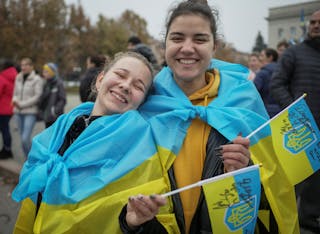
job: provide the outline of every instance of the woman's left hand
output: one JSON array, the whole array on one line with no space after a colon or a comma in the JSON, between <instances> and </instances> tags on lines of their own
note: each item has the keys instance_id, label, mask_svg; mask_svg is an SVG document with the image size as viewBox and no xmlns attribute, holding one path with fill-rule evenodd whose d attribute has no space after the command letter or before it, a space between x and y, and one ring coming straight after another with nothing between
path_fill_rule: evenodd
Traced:
<instances>
[{"instance_id":1,"label":"woman's left hand","mask_svg":"<svg viewBox=\"0 0 320 234\"><path fill-rule=\"evenodd\" d=\"M249 150L250 140L241 136L238 136L237 138L233 140L231 144L227 144L222 146L222 150L220 151L222 155L222 159L224 164L225 171L228 172L243 168L248 166L250 159L250 152Z\"/></svg>"},{"instance_id":2,"label":"woman's left hand","mask_svg":"<svg viewBox=\"0 0 320 234\"><path fill-rule=\"evenodd\" d=\"M161 206L165 205L166 203L166 198L165 198L160 195L153 195L147 196L143 195L140 195L136 196L131 196L128 201L127 208L126 221L129 228L134 229L137 227L150 220L153 219L158 212Z\"/></svg>"}]
</instances>

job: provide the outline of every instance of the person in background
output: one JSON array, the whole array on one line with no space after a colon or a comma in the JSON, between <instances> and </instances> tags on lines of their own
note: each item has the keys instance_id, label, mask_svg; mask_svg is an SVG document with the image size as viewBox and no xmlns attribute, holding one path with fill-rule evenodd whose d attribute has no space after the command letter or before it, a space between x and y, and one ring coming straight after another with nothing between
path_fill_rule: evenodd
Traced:
<instances>
[{"instance_id":1,"label":"person in background","mask_svg":"<svg viewBox=\"0 0 320 234\"><path fill-rule=\"evenodd\" d=\"M127 48L129 51L133 51L141 54L145 57L146 57L148 61L152 64L155 70L158 71L159 69L159 65L155 55L150 47L143 43L142 43L141 39L137 36L130 36L128 40Z\"/></svg>"},{"instance_id":2,"label":"person in background","mask_svg":"<svg viewBox=\"0 0 320 234\"><path fill-rule=\"evenodd\" d=\"M46 128L52 125L59 116L64 113L64 109L66 102L66 94L63 82L60 78L56 64L52 63L46 63L43 67L42 75L45 81L42 94L38 103L40 119L44 121Z\"/></svg>"},{"instance_id":3,"label":"person in background","mask_svg":"<svg viewBox=\"0 0 320 234\"><path fill-rule=\"evenodd\" d=\"M257 71L258 73L262 65L260 60L259 55L258 53L252 53L249 55L248 66L248 67L250 71L249 80L254 80L255 77L257 73Z\"/></svg>"},{"instance_id":4,"label":"person in background","mask_svg":"<svg viewBox=\"0 0 320 234\"><path fill-rule=\"evenodd\" d=\"M282 53L289 47L289 43L285 40L281 41L277 44L277 49L278 57L281 57Z\"/></svg>"},{"instance_id":5,"label":"person in background","mask_svg":"<svg viewBox=\"0 0 320 234\"><path fill-rule=\"evenodd\" d=\"M278 57L277 51L271 48L266 48L261 51L260 56L260 60L262 64L262 66L260 70L256 75L255 79L253 81L262 98L262 99L270 117L271 118L281 111L281 109L279 105L274 100L271 96L270 93L270 84L272 75L275 69L276 69Z\"/></svg>"},{"instance_id":6,"label":"person in background","mask_svg":"<svg viewBox=\"0 0 320 234\"><path fill-rule=\"evenodd\" d=\"M13 157L11 149L12 140L11 136L9 123L13 113L12 99L15 79L17 75L17 71L15 67L13 62L7 59L0 59L0 117L0 129L2 136L3 141L3 146L0 152L0 159L5 159Z\"/></svg>"},{"instance_id":7,"label":"person in background","mask_svg":"<svg viewBox=\"0 0 320 234\"><path fill-rule=\"evenodd\" d=\"M95 83L95 80L99 73L102 71L105 64L109 62L107 56L101 55L92 55L94 56L89 56L86 61L86 67L87 69L83 76L80 78L80 82L79 93L81 102L94 101L90 95L92 87Z\"/></svg>"},{"instance_id":8,"label":"person in background","mask_svg":"<svg viewBox=\"0 0 320 234\"><path fill-rule=\"evenodd\" d=\"M12 100L12 103L14 107L14 114L17 121L17 125L19 129L22 145L23 151L26 158L28 154L31 146L31 137L33 129L37 119L38 111L38 105L39 99L42 93L43 87L43 83L42 79L34 70L33 63L31 58L23 58L21 61L21 72L17 76L15 81L14 92Z\"/></svg>"},{"instance_id":9,"label":"person in background","mask_svg":"<svg viewBox=\"0 0 320 234\"><path fill-rule=\"evenodd\" d=\"M185 116L187 124L185 133L181 148L178 152L177 156L168 172L171 190L178 189L196 182L242 168L246 167L250 164L249 139L242 137L242 134L247 134L261 125L256 120L267 120L268 116L260 97L252 82L248 80L249 70L243 66L212 59L218 42L215 11L208 6L207 1L191 0L182 2L172 9L167 19L165 38L165 58L168 66L163 68L155 77L154 92L139 109L151 124L163 116L172 115ZM160 195L147 196L141 195L131 196L119 216L119 223L124 233L167 233L164 224L155 216L158 212L159 207L165 204L165 199ZM212 233L208 209L202 189L198 187L173 195L170 200L173 204L172 212L179 227L179 233ZM155 133L162 130L156 127ZM230 132L226 130L226 126L230 127ZM153 108L149 113L148 108ZM165 123L171 124L170 120Z\"/></svg>"},{"instance_id":10,"label":"person in background","mask_svg":"<svg viewBox=\"0 0 320 234\"><path fill-rule=\"evenodd\" d=\"M307 94L305 99L313 115L318 127L320 127L320 41L320 8L311 15L309 22L307 38L300 44L293 45L286 49L280 58L278 65L272 77L270 91L272 96L277 103L283 108L287 107L296 99L305 93ZM298 185L296 187L296 193L298 200L299 221L301 229L301 234L307 233L310 234L320 233L320 188L319 184L320 178L320 169L314 174Z\"/></svg>"}]
</instances>

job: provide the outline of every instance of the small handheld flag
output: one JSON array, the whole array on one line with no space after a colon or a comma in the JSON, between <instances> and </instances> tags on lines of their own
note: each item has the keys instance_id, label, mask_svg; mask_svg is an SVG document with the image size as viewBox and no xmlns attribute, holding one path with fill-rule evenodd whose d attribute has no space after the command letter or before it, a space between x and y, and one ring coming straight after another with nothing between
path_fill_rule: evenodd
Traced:
<instances>
[{"instance_id":1,"label":"small handheld flag","mask_svg":"<svg viewBox=\"0 0 320 234\"><path fill-rule=\"evenodd\" d=\"M213 232L222 233L254 233L257 216L260 200L260 182L259 165L255 165L227 173L204 180L198 182L181 188L164 194L162 196L167 197L172 195L197 186L202 186L204 191Z\"/></svg>"}]
</instances>

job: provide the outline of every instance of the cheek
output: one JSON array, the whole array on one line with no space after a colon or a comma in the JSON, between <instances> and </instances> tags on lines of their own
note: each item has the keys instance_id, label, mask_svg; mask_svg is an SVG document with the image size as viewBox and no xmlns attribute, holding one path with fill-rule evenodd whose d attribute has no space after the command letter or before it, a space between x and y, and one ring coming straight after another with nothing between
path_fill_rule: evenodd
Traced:
<instances>
[{"instance_id":1,"label":"cheek","mask_svg":"<svg viewBox=\"0 0 320 234\"><path fill-rule=\"evenodd\" d=\"M134 92L132 96L132 99L133 105L137 107L141 105L144 100L145 96L145 94L140 92Z\"/></svg>"}]
</instances>

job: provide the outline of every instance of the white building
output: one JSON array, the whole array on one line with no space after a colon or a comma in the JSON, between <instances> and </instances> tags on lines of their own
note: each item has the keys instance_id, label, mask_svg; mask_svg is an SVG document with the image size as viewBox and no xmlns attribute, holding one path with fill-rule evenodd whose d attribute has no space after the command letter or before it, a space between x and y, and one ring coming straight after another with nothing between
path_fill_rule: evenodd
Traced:
<instances>
[{"instance_id":1,"label":"white building","mask_svg":"<svg viewBox=\"0 0 320 234\"><path fill-rule=\"evenodd\" d=\"M299 41L303 39L305 35L304 36L303 28L307 29L308 24L311 14L317 10L320 10L320 0L307 2L279 7L269 8L269 15L266 19L268 22L268 47L275 48L279 41L284 41L282 40L291 41Z\"/></svg>"}]
</instances>

